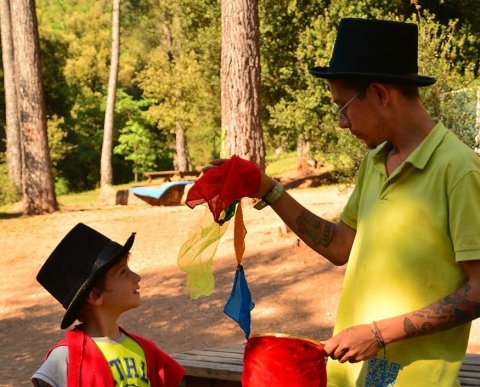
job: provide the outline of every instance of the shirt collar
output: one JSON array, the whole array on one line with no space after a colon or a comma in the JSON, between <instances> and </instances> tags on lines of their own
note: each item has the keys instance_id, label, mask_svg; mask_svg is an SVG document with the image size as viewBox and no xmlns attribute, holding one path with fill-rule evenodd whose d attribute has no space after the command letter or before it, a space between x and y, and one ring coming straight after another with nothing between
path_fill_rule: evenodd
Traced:
<instances>
[{"instance_id":1,"label":"shirt collar","mask_svg":"<svg viewBox=\"0 0 480 387\"><path fill-rule=\"evenodd\" d=\"M428 135L412 153L407 158L404 163L408 163L419 169L423 169L431 157L435 150L439 145L448 131L442 123L438 122ZM391 148L391 144L385 141L372 151L372 155L375 165L385 165L386 156Z\"/></svg>"}]
</instances>

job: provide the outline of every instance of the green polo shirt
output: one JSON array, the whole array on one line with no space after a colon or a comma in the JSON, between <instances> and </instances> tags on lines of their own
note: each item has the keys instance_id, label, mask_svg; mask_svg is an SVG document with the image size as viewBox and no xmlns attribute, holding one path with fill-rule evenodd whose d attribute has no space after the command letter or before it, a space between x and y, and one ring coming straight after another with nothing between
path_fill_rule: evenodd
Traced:
<instances>
[{"instance_id":1,"label":"green polo shirt","mask_svg":"<svg viewBox=\"0 0 480 387\"><path fill-rule=\"evenodd\" d=\"M480 159L452 133L439 123L400 167L387 177L385 162L390 145L385 143L368 153L359 171L356 187L341 216L343 222L357 231L347 268L335 326L334 334L349 327L395 316L422 308L455 291L467 282L467 277L458 261L480 259ZM450 330L387 345L385 360L382 352L369 361L353 364L328 361L329 386L458 386L457 375L467 347L470 323Z\"/></svg>"}]
</instances>

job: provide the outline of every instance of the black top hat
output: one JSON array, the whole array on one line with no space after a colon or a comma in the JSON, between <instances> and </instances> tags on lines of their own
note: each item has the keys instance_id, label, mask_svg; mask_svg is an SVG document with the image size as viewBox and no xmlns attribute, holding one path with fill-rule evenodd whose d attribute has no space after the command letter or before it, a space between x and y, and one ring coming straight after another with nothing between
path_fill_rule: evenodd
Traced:
<instances>
[{"instance_id":1,"label":"black top hat","mask_svg":"<svg viewBox=\"0 0 480 387\"><path fill-rule=\"evenodd\" d=\"M66 310L61 325L62 329L66 328L74 322L86 296L93 288L99 279L121 258L131 249L135 236L135 232L131 235L123 246L111 240L102 234L80 222L65 236L48 258L37 275L37 281L55 298L59 301Z\"/></svg>"},{"instance_id":2,"label":"black top hat","mask_svg":"<svg viewBox=\"0 0 480 387\"><path fill-rule=\"evenodd\" d=\"M361 79L389 83L398 83L407 85L426 86L431 85L437 81L432 77L418 75L417 55L418 47L418 29L417 24L383 20L351 18L344 18L340 23L329 67L315 67L310 69L310 73L317 77L329 79Z\"/></svg>"}]
</instances>

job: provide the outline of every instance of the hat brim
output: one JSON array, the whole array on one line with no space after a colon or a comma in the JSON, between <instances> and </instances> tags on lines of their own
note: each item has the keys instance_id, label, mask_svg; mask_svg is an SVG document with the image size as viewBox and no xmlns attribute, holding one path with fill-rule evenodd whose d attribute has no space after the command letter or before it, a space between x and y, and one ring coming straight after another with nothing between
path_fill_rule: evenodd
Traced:
<instances>
[{"instance_id":1,"label":"hat brim","mask_svg":"<svg viewBox=\"0 0 480 387\"><path fill-rule=\"evenodd\" d=\"M113 252L110 259L101 266L82 284L70 303L62 320L61 325L61 329L65 329L74 323L77 318L80 308L85 300L86 295L92 290L99 279L116 263L127 253L129 252L134 242L135 236L133 232L124 245L120 247L117 251Z\"/></svg>"},{"instance_id":2,"label":"hat brim","mask_svg":"<svg viewBox=\"0 0 480 387\"><path fill-rule=\"evenodd\" d=\"M436 81L436 78L414 74L397 75L393 74L373 73L343 72L330 72L328 67L314 67L309 70L310 74L320 78L329 79L361 79L379 82L401 84L421 87L433 85Z\"/></svg>"}]
</instances>

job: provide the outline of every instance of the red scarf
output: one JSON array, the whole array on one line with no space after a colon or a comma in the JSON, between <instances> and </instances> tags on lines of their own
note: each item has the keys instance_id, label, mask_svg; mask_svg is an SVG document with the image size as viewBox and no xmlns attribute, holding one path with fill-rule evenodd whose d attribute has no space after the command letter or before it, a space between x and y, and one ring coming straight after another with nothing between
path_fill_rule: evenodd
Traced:
<instances>
[{"instance_id":1,"label":"red scarf","mask_svg":"<svg viewBox=\"0 0 480 387\"><path fill-rule=\"evenodd\" d=\"M207 171L199 178L188 192L185 204L191 208L204 203L207 203L215 221L218 222L222 211L226 209L235 201L245 197L252 196L259 191L261 180L261 172L258 166L252 162L241 158L237 156L233 156L217 167Z\"/></svg>"},{"instance_id":2,"label":"red scarf","mask_svg":"<svg viewBox=\"0 0 480 387\"><path fill-rule=\"evenodd\" d=\"M112 374L109 366L102 354L92 339L78 327L66 333L65 338L58 343L48 352L47 357L53 349L59 346L68 346L68 387L114 387ZM161 350L152 342L142 337L128 333L121 329L125 334L129 336L141 346L145 353L147 365L147 375L150 381L152 387L177 387L185 374L185 369L175 360Z\"/></svg>"}]
</instances>

